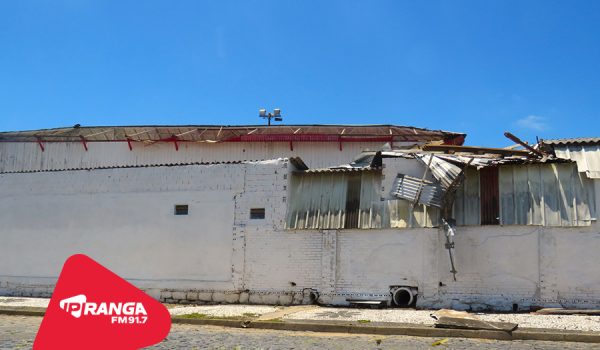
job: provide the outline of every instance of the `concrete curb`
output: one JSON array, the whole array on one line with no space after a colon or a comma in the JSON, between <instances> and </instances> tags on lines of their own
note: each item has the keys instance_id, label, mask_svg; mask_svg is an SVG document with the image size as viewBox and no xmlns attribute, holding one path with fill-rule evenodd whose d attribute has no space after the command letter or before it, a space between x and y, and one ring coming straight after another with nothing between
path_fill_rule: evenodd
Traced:
<instances>
[{"instance_id":1,"label":"concrete curb","mask_svg":"<svg viewBox=\"0 0 600 350\"><path fill-rule=\"evenodd\" d=\"M6 306L2 306L0 309L0 314L4 315L31 316L44 316L46 308L40 307L22 307Z\"/></svg>"},{"instance_id":2,"label":"concrete curb","mask_svg":"<svg viewBox=\"0 0 600 350\"><path fill-rule=\"evenodd\" d=\"M269 329L276 330L303 331L340 333L385 335L400 335L424 337L453 337L504 340L508 341L517 340L558 341L596 343L600 343L600 332L587 332L545 329L537 329L529 328L518 329L510 333L499 331L470 330L437 328L430 326L414 324L388 324L384 323L364 324L354 322L334 321L321 322L299 321L274 322L270 321L254 321L211 319L193 319L178 317L173 317L172 322L180 324L211 325L239 328Z\"/></svg>"},{"instance_id":3,"label":"concrete curb","mask_svg":"<svg viewBox=\"0 0 600 350\"><path fill-rule=\"evenodd\" d=\"M374 323L364 324L356 322L338 321L315 321L309 320L287 321L262 321L219 319L194 319L175 316L171 318L174 324L208 325L237 328L319 332L383 335L399 335L425 337L453 337L504 340L517 340L556 341L594 343L600 343L600 332L590 332L544 329L522 328L511 332L452 329L436 328L431 326L412 324L386 323ZM22 316L43 316L46 308L20 307L5 307L0 307L0 314Z\"/></svg>"}]
</instances>

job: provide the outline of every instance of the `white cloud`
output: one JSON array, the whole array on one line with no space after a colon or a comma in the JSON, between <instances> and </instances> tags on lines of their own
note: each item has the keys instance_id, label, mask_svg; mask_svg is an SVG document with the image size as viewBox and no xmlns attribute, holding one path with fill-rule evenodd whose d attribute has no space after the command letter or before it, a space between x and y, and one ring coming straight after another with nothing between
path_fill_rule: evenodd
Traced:
<instances>
[{"instance_id":1,"label":"white cloud","mask_svg":"<svg viewBox=\"0 0 600 350\"><path fill-rule=\"evenodd\" d=\"M533 115L529 115L529 116L522 118L517 121L517 125L520 127L536 131L543 131L548 129L549 128L545 118L540 116Z\"/></svg>"}]
</instances>

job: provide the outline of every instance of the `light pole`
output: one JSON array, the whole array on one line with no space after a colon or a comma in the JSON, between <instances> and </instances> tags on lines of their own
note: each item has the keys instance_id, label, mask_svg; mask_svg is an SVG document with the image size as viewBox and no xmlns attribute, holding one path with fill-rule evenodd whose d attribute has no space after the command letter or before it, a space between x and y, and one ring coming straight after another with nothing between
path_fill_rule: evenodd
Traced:
<instances>
[{"instance_id":1,"label":"light pole","mask_svg":"<svg viewBox=\"0 0 600 350\"><path fill-rule=\"evenodd\" d=\"M259 116L264 119L268 119L268 126L271 126L271 118L275 121L282 121L283 119L281 116L281 110L279 109L274 109L272 113L271 112L267 112L266 109L260 109L259 112Z\"/></svg>"}]
</instances>

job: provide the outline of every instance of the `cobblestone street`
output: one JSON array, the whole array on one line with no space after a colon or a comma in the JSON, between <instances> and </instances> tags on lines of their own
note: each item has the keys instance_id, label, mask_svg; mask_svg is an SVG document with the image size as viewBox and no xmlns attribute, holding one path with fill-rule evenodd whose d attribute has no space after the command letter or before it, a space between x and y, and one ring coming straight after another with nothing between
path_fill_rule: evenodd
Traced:
<instances>
[{"instance_id":1,"label":"cobblestone street","mask_svg":"<svg viewBox=\"0 0 600 350\"><path fill-rule=\"evenodd\" d=\"M351 335L343 334L301 332L241 329L208 326L182 325L174 324L167 339L151 349L282 349L418 349L431 348L433 343L441 339L398 336ZM478 348L499 349L599 349L600 345L596 344L531 341L514 341L510 342L498 341L455 338L448 338L448 341L436 348L441 349L474 349ZM8 316L0 314L0 349L30 349L41 320L41 317Z\"/></svg>"}]
</instances>

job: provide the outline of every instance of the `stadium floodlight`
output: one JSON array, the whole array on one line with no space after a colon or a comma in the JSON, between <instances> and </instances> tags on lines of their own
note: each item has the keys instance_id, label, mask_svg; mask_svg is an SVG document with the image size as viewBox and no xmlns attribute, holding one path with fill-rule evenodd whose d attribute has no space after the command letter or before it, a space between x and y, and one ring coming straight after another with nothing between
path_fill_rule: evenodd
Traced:
<instances>
[{"instance_id":1,"label":"stadium floodlight","mask_svg":"<svg viewBox=\"0 0 600 350\"><path fill-rule=\"evenodd\" d=\"M271 126L271 122L272 118L275 121L281 122L283 119L281 116L281 109L275 108L271 114L271 112L267 112L266 109L259 109L259 117L263 118L268 120L268 126Z\"/></svg>"}]
</instances>

